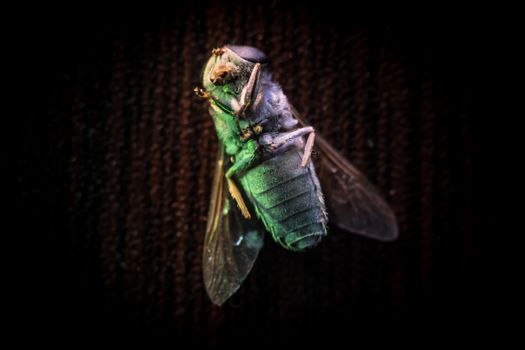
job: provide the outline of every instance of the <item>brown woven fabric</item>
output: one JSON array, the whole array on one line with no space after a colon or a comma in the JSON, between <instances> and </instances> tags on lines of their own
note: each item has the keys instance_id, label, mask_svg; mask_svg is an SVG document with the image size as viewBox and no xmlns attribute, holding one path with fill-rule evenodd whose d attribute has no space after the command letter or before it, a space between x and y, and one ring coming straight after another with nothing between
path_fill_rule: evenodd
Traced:
<instances>
[{"instance_id":1,"label":"brown woven fabric","mask_svg":"<svg viewBox=\"0 0 525 350\"><path fill-rule=\"evenodd\" d=\"M43 263L35 267L35 286L49 285L40 304L44 315L59 314L60 324L82 333L91 326L104 333L161 334L219 345L248 327L255 338L270 342L297 330L314 331L320 326L349 329L356 324L385 324L407 319L431 319L432 315L465 314L458 306L468 304L472 269L472 167L470 82L459 39L449 32L426 27L364 26L341 16L319 14L317 8L274 4L249 6L241 1L221 6L215 3L184 7L152 23L73 26L75 41L53 38L38 111L28 122L22 122L23 160L19 163L21 196L18 202L35 222L45 222L39 240L50 254L39 252ZM307 253L287 252L268 239L253 270L239 292L222 309L212 305L205 294L202 278L201 255L217 141L205 104L192 94L193 87L200 84L200 71L212 49L226 43L252 45L264 50L270 59L274 74L292 103L338 149L375 182L397 214L401 237L396 243L378 243L333 229L320 245Z\"/></svg>"}]
</instances>

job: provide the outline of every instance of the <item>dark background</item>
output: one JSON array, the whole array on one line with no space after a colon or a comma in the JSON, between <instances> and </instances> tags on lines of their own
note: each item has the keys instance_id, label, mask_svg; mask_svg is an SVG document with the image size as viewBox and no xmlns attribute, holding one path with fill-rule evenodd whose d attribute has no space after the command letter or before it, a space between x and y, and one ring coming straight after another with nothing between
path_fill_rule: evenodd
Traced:
<instances>
[{"instance_id":1,"label":"dark background","mask_svg":"<svg viewBox=\"0 0 525 350\"><path fill-rule=\"evenodd\" d=\"M236 339L254 339L257 344L339 337L358 337L363 330L448 331L483 320L484 307L477 259L480 223L473 164L478 151L474 124L479 31L463 22L392 24L363 24L358 17L333 8L274 3L247 5L239 1L223 4L201 2L168 11L162 15L123 20L67 17L28 18L20 47L25 99L18 105L23 117L17 120L16 205L23 249L15 262L23 268L14 283L23 287L18 321L24 329L31 328L52 336L57 332L87 338L111 335L125 340L164 335L174 343L191 340L200 344L221 345ZM238 293L221 308L212 305L205 294L202 278L201 255L217 140L205 104L191 93L200 82L200 72L212 49L226 43L252 45L268 53L274 74L292 103L338 149L375 182L396 213L401 230L398 242L382 244L333 229L320 245L307 253L288 252L267 239L253 270Z\"/></svg>"}]
</instances>

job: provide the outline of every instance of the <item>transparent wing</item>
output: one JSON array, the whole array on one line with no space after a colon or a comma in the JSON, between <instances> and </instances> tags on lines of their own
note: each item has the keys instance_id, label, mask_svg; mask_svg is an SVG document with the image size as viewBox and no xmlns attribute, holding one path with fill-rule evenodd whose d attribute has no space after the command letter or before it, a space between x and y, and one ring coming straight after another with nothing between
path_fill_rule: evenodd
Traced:
<instances>
[{"instance_id":1,"label":"transparent wing","mask_svg":"<svg viewBox=\"0 0 525 350\"><path fill-rule=\"evenodd\" d=\"M263 242L263 236L264 232L259 221L255 219L247 220L243 217L239 209L231 199L225 189L224 174L224 169L230 165L225 156L224 147L220 143L214 177L204 245L203 260L203 275L207 293L214 304L221 305L238 289L252 268Z\"/></svg>"},{"instance_id":2,"label":"transparent wing","mask_svg":"<svg viewBox=\"0 0 525 350\"><path fill-rule=\"evenodd\" d=\"M398 226L394 213L375 188L360 171L338 152L322 137L316 133L315 146L320 156L314 160L329 214L329 221L345 230L371 238L383 241L392 241L398 237ZM292 106L293 115L304 125L308 124Z\"/></svg>"}]
</instances>

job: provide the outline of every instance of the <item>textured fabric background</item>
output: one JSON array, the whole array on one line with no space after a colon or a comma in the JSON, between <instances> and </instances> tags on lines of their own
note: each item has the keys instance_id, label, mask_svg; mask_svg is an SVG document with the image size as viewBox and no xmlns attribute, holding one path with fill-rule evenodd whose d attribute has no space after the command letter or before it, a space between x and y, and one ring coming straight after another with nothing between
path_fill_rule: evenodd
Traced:
<instances>
[{"instance_id":1,"label":"textured fabric background","mask_svg":"<svg viewBox=\"0 0 525 350\"><path fill-rule=\"evenodd\" d=\"M468 32L456 27L364 25L336 10L323 12L317 7L270 4L249 6L240 1L223 5L201 2L143 22L107 22L64 20L34 28L30 51L40 59L32 63L32 90L39 91L29 103L30 113L18 123L22 157L17 163L17 206L23 211L22 232L28 232L35 261L24 276L31 302L30 319L43 329L57 329L84 336L110 334L132 338L151 334L218 345L244 334L263 343L329 329L350 332L358 326L378 328L410 322L422 324L438 319L443 327L469 319L476 305L471 293L475 286L472 181L472 123L470 47ZM201 255L217 140L205 104L191 93L194 86L199 85L200 71L212 49L227 43L253 45L268 53L275 76L294 105L338 149L375 182L397 214L401 239L385 245L333 229L317 248L305 253L287 252L268 239L253 270L238 293L220 309L208 301L201 276Z\"/></svg>"}]
</instances>

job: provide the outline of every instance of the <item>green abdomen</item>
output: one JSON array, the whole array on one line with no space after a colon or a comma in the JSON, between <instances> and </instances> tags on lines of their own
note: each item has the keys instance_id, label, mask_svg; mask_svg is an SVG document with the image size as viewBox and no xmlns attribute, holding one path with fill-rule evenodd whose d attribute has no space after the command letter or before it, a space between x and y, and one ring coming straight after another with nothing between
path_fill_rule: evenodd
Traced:
<instances>
[{"instance_id":1,"label":"green abdomen","mask_svg":"<svg viewBox=\"0 0 525 350\"><path fill-rule=\"evenodd\" d=\"M246 172L240 179L241 184L247 196L253 205L258 217L264 224L275 240L288 249L295 250L300 250L316 244L326 233L326 227L327 217L323 197L312 162L305 169L300 166L302 154L298 149L292 149L283 154L267 160Z\"/></svg>"}]
</instances>

